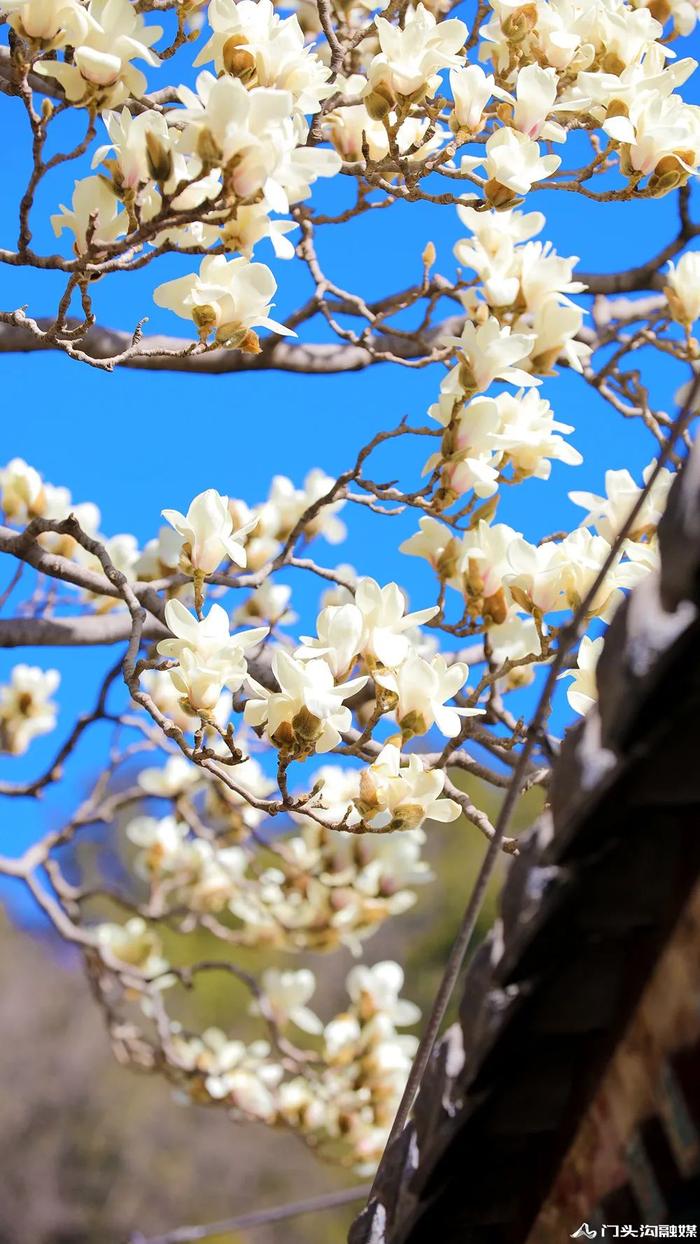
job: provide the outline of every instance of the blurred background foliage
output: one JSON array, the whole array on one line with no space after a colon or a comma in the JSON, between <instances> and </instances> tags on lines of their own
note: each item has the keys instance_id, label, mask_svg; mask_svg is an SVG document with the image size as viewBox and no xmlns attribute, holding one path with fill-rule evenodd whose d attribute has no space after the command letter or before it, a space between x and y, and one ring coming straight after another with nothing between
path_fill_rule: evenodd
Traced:
<instances>
[{"instance_id":1,"label":"blurred background foliage","mask_svg":"<svg viewBox=\"0 0 700 1244\"><path fill-rule=\"evenodd\" d=\"M100 1015L78 962L41 929L16 927L0 921L0 986L3 998L4 1030L0 1048L0 1152L0 1244L127 1244L132 1231L155 1234L185 1223L204 1223L337 1188L353 1180L345 1171L322 1164L293 1137L255 1125L232 1123L223 1109L179 1104L164 1080L123 1067L114 1060ZM427 1011L486 844L476 829L462 820L450 825L429 825L426 852L436 880L418 889L418 902L410 912L389 922L366 944L365 958L370 962L393 957L404 965L407 978L405 993ZM348 951L293 957L232 950L202 931L184 937L166 932L166 951L178 963L234 954L239 965L257 971L271 963L312 967L320 981L314 1006L325 1020L343 1006L343 979L354 961ZM248 1040L260 1030L247 1013L248 995L228 973L202 973L194 991L179 991L178 1017L197 1030L215 1024ZM354 1210L350 1208L210 1238L219 1244L343 1244ZM112 835L82 842L79 863L94 879L124 869ZM494 820L501 793L460 773L455 779ZM491 885L476 935L480 939L495 917L498 891L510 858L504 855L497 879ZM533 822L541 808L541 792L535 789L522 798L517 815L517 830ZM124 918L101 905L100 918Z\"/></svg>"}]
</instances>

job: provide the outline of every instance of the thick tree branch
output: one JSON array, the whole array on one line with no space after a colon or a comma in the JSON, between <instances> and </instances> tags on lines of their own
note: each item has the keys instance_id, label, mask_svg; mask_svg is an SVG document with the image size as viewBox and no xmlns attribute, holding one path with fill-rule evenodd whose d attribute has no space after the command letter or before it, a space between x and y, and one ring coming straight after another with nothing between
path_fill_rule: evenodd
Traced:
<instances>
[{"instance_id":1,"label":"thick tree branch","mask_svg":"<svg viewBox=\"0 0 700 1244\"><path fill-rule=\"evenodd\" d=\"M666 263L680 253L691 240L700 235L700 225L690 220L688 212L690 200L690 188L686 186L679 191L679 212L681 227L676 237L651 258L645 262L623 271L599 274L576 271L576 277L587 285L591 293L598 295L622 294L647 290L661 290L665 282L665 276L661 270Z\"/></svg>"},{"instance_id":2,"label":"thick tree branch","mask_svg":"<svg viewBox=\"0 0 700 1244\"><path fill-rule=\"evenodd\" d=\"M293 343L277 338L266 339L261 354L252 355L229 349L219 349L200 354L188 353L193 344L189 339L158 335L142 336L137 351L122 359L118 357L131 349L133 335L129 332L93 326L80 341L80 351L111 371L110 360L115 360L113 366L142 370L179 372L203 375L216 375L274 370L310 375L328 375L362 370L372 365L386 361L409 362L430 357L425 353L449 336L460 336L465 317L457 315L443 320L422 337L394 336L389 332L371 339L371 348L345 343ZM0 354L61 350L61 343L53 338L43 340L24 326L0 323ZM595 344L595 334L584 328L576 336L590 344ZM44 333L54 322L47 317L35 322ZM78 320L67 320L68 331L76 327Z\"/></svg>"},{"instance_id":3,"label":"thick tree branch","mask_svg":"<svg viewBox=\"0 0 700 1244\"><path fill-rule=\"evenodd\" d=\"M65 557L47 552L42 548L28 531L18 533L7 527L0 525L0 553L5 552L32 566L40 572L98 595L124 600L122 593L100 573L92 571ZM134 590L139 603L158 619L163 619L164 602L149 584L135 584Z\"/></svg>"},{"instance_id":4,"label":"thick tree branch","mask_svg":"<svg viewBox=\"0 0 700 1244\"><path fill-rule=\"evenodd\" d=\"M42 618L20 617L0 620L0 648L9 648L29 646L53 646L64 647L109 645L128 640L131 632L130 620L126 614L110 614L55 618ZM168 629L154 618L148 618L144 626L143 634L145 639L160 639L169 635Z\"/></svg>"}]
</instances>

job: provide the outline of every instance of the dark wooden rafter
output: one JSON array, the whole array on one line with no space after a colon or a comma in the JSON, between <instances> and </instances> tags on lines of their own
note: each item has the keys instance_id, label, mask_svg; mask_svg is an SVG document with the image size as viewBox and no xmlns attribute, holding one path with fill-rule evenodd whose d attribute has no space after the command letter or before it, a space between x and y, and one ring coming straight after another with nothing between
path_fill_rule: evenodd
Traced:
<instances>
[{"instance_id":1,"label":"dark wooden rafter","mask_svg":"<svg viewBox=\"0 0 700 1244\"><path fill-rule=\"evenodd\" d=\"M393 1145L375 1196L351 1229L350 1244L513 1244L526 1240L659 961L700 878L700 454L695 450L674 487L659 531L662 567L629 595L610 626L598 669L599 705L567 736L554 772L551 811L524 838L503 892L501 919L474 956L464 978L459 1022L450 1028L435 1051L408 1127Z\"/></svg>"}]
</instances>

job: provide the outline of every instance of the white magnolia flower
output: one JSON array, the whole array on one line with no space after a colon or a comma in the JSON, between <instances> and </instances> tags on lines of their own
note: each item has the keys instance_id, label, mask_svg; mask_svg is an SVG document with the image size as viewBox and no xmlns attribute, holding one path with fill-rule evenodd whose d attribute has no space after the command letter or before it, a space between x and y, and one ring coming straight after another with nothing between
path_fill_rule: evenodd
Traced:
<instances>
[{"instance_id":1,"label":"white magnolia flower","mask_svg":"<svg viewBox=\"0 0 700 1244\"><path fill-rule=\"evenodd\" d=\"M184 755L173 755L168 757L163 767L149 767L141 770L138 776L138 784L147 794L162 798L175 798L198 783L201 776L200 771Z\"/></svg>"},{"instance_id":2,"label":"white magnolia flower","mask_svg":"<svg viewBox=\"0 0 700 1244\"><path fill-rule=\"evenodd\" d=\"M35 67L36 71L59 82L68 100L79 105L97 104L101 107L116 107L130 96L141 98L147 85L145 75L131 63L138 58L153 66L161 64L151 47L164 34L161 27L148 25L129 0L90 0L86 10L87 28L80 31L80 42L74 45L71 63L52 60L40 60Z\"/></svg>"},{"instance_id":3,"label":"white magnolia flower","mask_svg":"<svg viewBox=\"0 0 700 1244\"><path fill-rule=\"evenodd\" d=\"M60 685L60 673L54 669L46 670L24 664L17 664L11 671L9 682L0 686L0 751L15 755L24 754L34 738L50 732L56 727L57 706L50 698Z\"/></svg>"},{"instance_id":4,"label":"white magnolia flower","mask_svg":"<svg viewBox=\"0 0 700 1244\"><path fill-rule=\"evenodd\" d=\"M323 1030L323 1024L314 1012L306 1005L316 990L316 980L314 974L309 969L289 970L281 971L274 968L264 970L261 979L261 987L265 1002L273 1020L279 1027L284 1028L290 1023L294 1024L302 1031L312 1034L320 1034ZM257 1015L264 1013L259 1002L254 1002L251 1007L251 1013Z\"/></svg>"},{"instance_id":5,"label":"white magnolia flower","mask_svg":"<svg viewBox=\"0 0 700 1244\"><path fill-rule=\"evenodd\" d=\"M362 1019L368 1019L379 1012L398 1028L414 1025L420 1019L420 1010L414 1003L400 998L400 992L404 983L404 973L399 964L388 959L371 966L359 965L351 969L346 979L346 988L351 999L357 1006Z\"/></svg>"},{"instance_id":6,"label":"white magnolia flower","mask_svg":"<svg viewBox=\"0 0 700 1244\"><path fill-rule=\"evenodd\" d=\"M460 362L448 375L441 385L441 392L452 393L461 389L465 392L484 392L497 379L516 384L522 387L537 386L540 382L521 368L513 365L529 358L535 339L531 334L512 333L508 325L502 326L494 316L490 316L483 324L475 324L469 319L464 325L460 338L450 339L457 348Z\"/></svg>"},{"instance_id":7,"label":"white magnolia flower","mask_svg":"<svg viewBox=\"0 0 700 1244\"><path fill-rule=\"evenodd\" d=\"M3 0L2 12L8 15L10 27L22 38L46 51L81 43L89 27L89 20L85 10L78 0Z\"/></svg>"},{"instance_id":8,"label":"white magnolia flower","mask_svg":"<svg viewBox=\"0 0 700 1244\"><path fill-rule=\"evenodd\" d=\"M550 243L529 242L517 251L521 294L528 311L536 312L547 302L554 301L559 305L571 307L576 305L566 295L583 292L586 288L584 283L572 279L573 269L578 260L577 256L564 257L558 255Z\"/></svg>"},{"instance_id":9,"label":"white magnolia flower","mask_svg":"<svg viewBox=\"0 0 700 1244\"><path fill-rule=\"evenodd\" d=\"M218 79L206 71L197 76L196 93L184 86L179 88L179 95L186 108L176 115L185 128L181 141L183 146L208 166L220 167L225 172L224 189L228 201L264 199L266 209L286 213L290 205L308 197L312 183L320 176L332 176L339 171L340 161L336 152L304 146L306 125L298 126L293 117L293 95L287 91L262 87L248 91L239 79L224 75Z\"/></svg>"},{"instance_id":10,"label":"white magnolia flower","mask_svg":"<svg viewBox=\"0 0 700 1244\"><path fill-rule=\"evenodd\" d=\"M169 671L147 670L140 677L141 688L148 693L156 706L167 718L186 733L190 733L200 727L200 718L193 710L185 708L181 693L171 679ZM230 692L223 691L219 700L212 711L207 713L223 730L230 719L232 706Z\"/></svg>"},{"instance_id":11,"label":"white magnolia flower","mask_svg":"<svg viewBox=\"0 0 700 1244\"><path fill-rule=\"evenodd\" d=\"M515 395L507 393L500 394L495 400L499 416L499 428L494 437L494 444L501 449L513 466L517 478L533 477L548 480L551 470L551 460L558 460L570 465L579 465L583 460L581 454L558 434L572 432L574 427L556 421L549 403L540 397L539 393L532 389L525 393L521 391Z\"/></svg>"},{"instance_id":12,"label":"white magnolia flower","mask_svg":"<svg viewBox=\"0 0 700 1244\"><path fill-rule=\"evenodd\" d=\"M465 533L462 544L462 554L466 594L476 599L480 605L500 601L503 594L504 582L510 570L508 553L514 541L518 539L518 533L507 524L491 524L482 519L476 527ZM498 609L503 613L505 619L505 610Z\"/></svg>"},{"instance_id":13,"label":"white magnolia flower","mask_svg":"<svg viewBox=\"0 0 700 1244\"><path fill-rule=\"evenodd\" d=\"M700 106L687 104L677 95L662 96L654 91L638 91L629 100L629 115L618 115L607 119L602 127L610 137L622 145L623 159L629 173L651 177L649 188L662 195L686 183L690 175L696 172L700 163Z\"/></svg>"},{"instance_id":14,"label":"white magnolia flower","mask_svg":"<svg viewBox=\"0 0 700 1244\"><path fill-rule=\"evenodd\" d=\"M221 239L229 250L236 251L250 259L257 242L269 237L276 259L293 259L295 254L294 244L286 235L297 227L296 222L281 220L270 220L269 213L270 207L263 201L262 203L238 204L234 215L225 222L220 233Z\"/></svg>"},{"instance_id":15,"label":"white magnolia flower","mask_svg":"<svg viewBox=\"0 0 700 1244\"><path fill-rule=\"evenodd\" d=\"M444 786L445 775L441 769L426 769L416 753L409 756L407 766L401 767L401 751L394 744L386 744L373 764L360 776L360 794L355 803L365 823L370 830L384 833L396 830L411 830L419 827L426 819L446 822L459 818L460 806L453 799L439 798Z\"/></svg>"},{"instance_id":16,"label":"white magnolia flower","mask_svg":"<svg viewBox=\"0 0 700 1244\"><path fill-rule=\"evenodd\" d=\"M486 153L485 168L491 187L487 186L487 193L493 203L506 202L514 196L527 194L534 184L555 172L561 162L560 157L553 155L541 155L538 143L519 131L503 125L493 133L486 142Z\"/></svg>"},{"instance_id":17,"label":"white magnolia flower","mask_svg":"<svg viewBox=\"0 0 700 1244\"><path fill-rule=\"evenodd\" d=\"M278 475L273 478L268 499L260 510L259 532L263 535L269 535L280 541L287 539L300 522L305 513L326 497L334 487L335 481L318 468L313 468L305 478L303 488L296 489L289 477ZM346 536L346 527L336 516L345 503L341 500L328 502L319 507L304 525L303 534L307 539L322 537L332 544L340 543Z\"/></svg>"},{"instance_id":18,"label":"white magnolia flower","mask_svg":"<svg viewBox=\"0 0 700 1244\"><path fill-rule=\"evenodd\" d=\"M538 655L541 650L540 632L532 616L521 616L517 611L517 606L513 606L502 623L489 627L488 635L494 662L498 667L510 659L518 660L521 658ZM529 664L517 665L500 680L501 687L506 691L530 685L535 677L536 662ZM547 626L540 621L540 631L546 634Z\"/></svg>"},{"instance_id":19,"label":"white magnolia flower","mask_svg":"<svg viewBox=\"0 0 700 1244\"><path fill-rule=\"evenodd\" d=\"M510 571L504 578L513 596L521 607L538 611L543 614L564 608L566 603L563 597L565 568L556 542L547 542L538 546L532 544L520 535L510 543L507 554Z\"/></svg>"},{"instance_id":20,"label":"white magnolia flower","mask_svg":"<svg viewBox=\"0 0 700 1244\"><path fill-rule=\"evenodd\" d=\"M323 130L341 157L347 161L363 161L365 146L372 160L381 160L389 153L389 145L387 131L382 121L371 117L363 102L351 105L345 104L329 112L324 119ZM362 93L366 86L366 80L363 75L356 74L347 78L337 77L334 86L346 98L354 98Z\"/></svg>"},{"instance_id":21,"label":"white magnolia flower","mask_svg":"<svg viewBox=\"0 0 700 1244\"><path fill-rule=\"evenodd\" d=\"M250 262L242 257L226 260L225 256L215 255L203 258L198 274L190 274L162 284L153 292L156 304L194 322L203 339L215 330L217 342L255 352L259 349L253 327L263 326L281 335L294 336L294 332L268 317L277 283L266 265Z\"/></svg>"},{"instance_id":22,"label":"white magnolia flower","mask_svg":"<svg viewBox=\"0 0 700 1244\"><path fill-rule=\"evenodd\" d=\"M317 637L302 636L302 646L297 649L295 656L297 660L309 660L321 657L325 659L336 678L342 677L351 670L362 648L364 625L362 611L353 603L338 605L332 605L322 609L317 618Z\"/></svg>"},{"instance_id":23,"label":"white magnolia flower","mask_svg":"<svg viewBox=\"0 0 700 1244\"><path fill-rule=\"evenodd\" d=\"M565 537L557 546L559 558L562 564L561 582L565 603L573 610L577 609L589 590L611 551L611 545L606 539L580 527ZM589 609L589 614L609 621L621 598L620 583L619 555L610 568Z\"/></svg>"},{"instance_id":24,"label":"white magnolia flower","mask_svg":"<svg viewBox=\"0 0 700 1244\"><path fill-rule=\"evenodd\" d=\"M525 317L527 327L531 327L535 334L535 341L532 348L532 367L541 373L550 374L555 363L562 357L573 370L582 372L584 363L590 355L591 347L575 339L582 325L585 312L582 308L572 305L560 305L558 301L552 298L540 304L533 318L529 316ZM516 321L516 328L520 328L520 321Z\"/></svg>"},{"instance_id":25,"label":"white magnolia flower","mask_svg":"<svg viewBox=\"0 0 700 1244\"><path fill-rule=\"evenodd\" d=\"M162 511L162 516L175 530L183 541L181 557L187 572L193 570L205 575L212 574L224 559L228 558L237 566L246 567L246 553L241 537L246 536L257 524L257 515L245 526L235 531L228 498L223 496L213 489L208 489L194 497L185 516L177 510L166 509Z\"/></svg>"},{"instance_id":26,"label":"white magnolia flower","mask_svg":"<svg viewBox=\"0 0 700 1244\"><path fill-rule=\"evenodd\" d=\"M135 871L175 904L183 904L195 911L220 911L227 906L243 884L248 858L244 850L236 846L222 847L201 838L191 838L187 825L170 816L159 819L147 816L133 818L127 827L127 836L139 849L135 863Z\"/></svg>"},{"instance_id":27,"label":"white magnolia flower","mask_svg":"<svg viewBox=\"0 0 700 1244\"><path fill-rule=\"evenodd\" d=\"M141 551L135 567L135 572L139 580L152 580L171 575L177 570L179 564L183 541L176 531L169 526L163 526L159 529L158 536L147 542Z\"/></svg>"},{"instance_id":28,"label":"white magnolia flower","mask_svg":"<svg viewBox=\"0 0 700 1244\"><path fill-rule=\"evenodd\" d=\"M553 67L544 68L536 64L528 64L518 71L512 125L529 139L536 140L541 138L552 141L564 141L566 133L560 126L549 119L553 113L580 111L591 101L579 98L576 102L563 100L557 103L558 85L558 75Z\"/></svg>"},{"instance_id":29,"label":"white magnolia flower","mask_svg":"<svg viewBox=\"0 0 700 1244\"><path fill-rule=\"evenodd\" d=\"M673 318L688 328L700 317L700 252L689 251L684 254L676 264L669 262L666 283L664 289Z\"/></svg>"},{"instance_id":30,"label":"white magnolia flower","mask_svg":"<svg viewBox=\"0 0 700 1244\"><path fill-rule=\"evenodd\" d=\"M318 638L303 637L304 647L298 650L296 656L302 660L323 655L337 677L349 670L357 656L362 653L371 669L377 665L394 669L405 659L411 648L411 641L407 632L436 615L437 606L405 615L405 599L397 584L391 583L382 587L372 578L360 578L356 586L354 603L326 607L319 615L317 621Z\"/></svg>"},{"instance_id":31,"label":"white magnolia flower","mask_svg":"<svg viewBox=\"0 0 700 1244\"><path fill-rule=\"evenodd\" d=\"M104 112L102 117L111 142L99 147L93 156L92 167L96 169L101 163L106 162L116 189L121 193L134 194L151 180L168 184L173 171L174 155L171 149L174 131L170 130L165 115L151 108L133 116L125 106L121 111Z\"/></svg>"},{"instance_id":32,"label":"white magnolia flower","mask_svg":"<svg viewBox=\"0 0 700 1244\"><path fill-rule=\"evenodd\" d=\"M234 619L237 623L254 622L267 623L271 627L292 624L296 619L296 614L288 607L293 590L287 585L274 582L267 578L264 583L251 594L246 601L235 610Z\"/></svg>"},{"instance_id":33,"label":"white magnolia flower","mask_svg":"<svg viewBox=\"0 0 700 1244\"><path fill-rule=\"evenodd\" d=\"M135 817L127 824L126 835L130 842L141 848L136 861L136 872L146 880L175 872L181 860L189 832L188 826L173 816L158 818L144 815Z\"/></svg>"},{"instance_id":34,"label":"white magnolia flower","mask_svg":"<svg viewBox=\"0 0 700 1244\"><path fill-rule=\"evenodd\" d=\"M609 554L610 546L607 540L580 527L560 542L551 541L538 546L532 545L522 537L514 540L507 551L512 573L506 577L511 594L522 607L545 614L567 608L576 609L584 598ZM608 619L620 596L617 586L616 568L613 566L597 593L588 613Z\"/></svg>"},{"instance_id":35,"label":"white magnolia flower","mask_svg":"<svg viewBox=\"0 0 700 1244\"><path fill-rule=\"evenodd\" d=\"M594 640L585 635L581 640L577 656L577 665L575 669L565 671L560 677L569 677L573 680L567 689L567 699L572 708L581 715L585 715L597 700L596 668L604 643L604 637L600 636Z\"/></svg>"},{"instance_id":36,"label":"white magnolia flower","mask_svg":"<svg viewBox=\"0 0 700 1244\"><path fill-rule=\"evenodd\" d=\"M464 129L475 135L482 129L484 118L484 111L492 96L502 99L507 98L506 93L495 86L494 75L486 75L479 65L471 64L457 69L452 69L449 76L450 86L454 102L453 120L452 124L454 129Z\"/></svg>"},{"instance_id":37,"label":"white magnolia flower","mask_svg":"<svg viewBox=\"0 0 700 1244\"><path fill-rule=\"evenodd\" d=\"M138 563L140 554L137 541L133 533L119 533L106 539L100 535L106 553L114 568L120 572L130 581L135 580L135 568ZM91 602L96 612L105 613L113 609L124 607L124 601L119 597L106 596L86 589L83 594L85 599ZM74 557L98 576L104 574L102 565L97 556L85 550L81 544L76 543Z\"/></svg>"},{"instance_id":38,"label":"white magnolia flower","mask_svg":"<svg viewBox=\"0 0 700 1244\"><path fill-rule=\"evenodd\" d=\"M270 691L249 677L248 682L255 697L245 704L245 721L252 726L264 726L266 736L280 747L290 749L298 754L329 751L340 742L341 734L351 725L351 711L342 702L357 693L368 682L366 677L356 678L335 687L332 670L325 660L317 659L302 662L294 659L282 650L278 650L273 657L272 668L280 689L276 692Z\"/></svg>"},{"instance_id":39,"label":"white magnolia flower","mask_svg":"<svg viewBox=\"0 0 700 1244\"><path fill-rule=\"evenodd\" d=\"M440 578L455 586L455 582L462 560L462 549L459 541L453 534L449 527L429 515L419 519L419 531L399 545L399 551L406 554L421 557L428 561Z\"/></svg>"},{"instance_id":40,"label":"white magnolia flower","mask_svg":"<svg viewBox=\"0 0 700 1244\"><path fill-rule=\"evenodd\" d=\"M627 469L605 471L605 496L579 491L569 493L570 500L589 511L581 523L585 526L591 526L611 544L628 517L642 490ZM676 474L667 468L662 468L644 502L628 535L631 540L637 540L654 532L665 508L669 490ZM645 485L655 466L653 462L645 467L642 475Z\"/></svg>"},{"instance_id":41,"label":"white magnolia flower","mask_svg":"<svg viewBox=\"0 0 700 1244\"><path fill-rule=\"evenodd\" d=\"M208 23L214 33L194 61L195 67L214 60L217 72L230 74L238 78L247 86L271 87L290 92L299 111L305 115L319 112L321 102L335 89L329 82L330 70L313 50L313 45L305 44L304 34L295 15L283 18L276 12L270 0L212 0L208 10Z\"/></svg>"},{"instance_id":42,"label":"white magnolia flower","mask_svg":"<svg viewBox=\"0 0 700 1244\"><path fill-rule=\"evenodd\" d=\"M439 84L439 70L463 64L463 57L460 53L467 35L467 28L461 20L453 18L437 23L435 16L421 3L407 11L402 29L381 17L374 19L381 50L373 59L369 67L366 92L371 112L377 96L386 102L393 101L398 97L412 97L426 91L433 95Z\"/></svg>"},{"instance_id":43,"label":"white magnolia flower","mask_svg":"<svg viewBox=\"0 0 700 1244\"><path fill-rule=\"evenodd\" d=\"M147 977L159 976L166 971L168 964L162 953L160 938L153 928L143 918L136 916L131 918L123 925L112 923L103 923L96 926L95 933L98 948L107 951L125 967L135 969Z\"/></svg>"},{"instance_id":44,"label":"white magnolia flower","mask_svg":"<svg viewBox=\"0 0 700 1244\"><path fill-rule=\"evenodd\" d=\"M467 227L477 240L483 253L494 256L505 246L509 248L526 241L540 233L545 224L545 216L539 212L524 213L516 209L492 210L485 212L466 205L457 207L457 213L463 224Z\"/></svg>"},{"instance_id":45,"label":"white magnolia flower","mask_svg":"<svg viewBox=\"0 0 700 1244\"><path fill-rule=\"evenodd\" d=\"M411 643L408 632L433 618L438 611L438 605L409 613L405 613L406 599L395 581L382 587L373 579L364 576L358 580L355 590L355 603L362 616L362 626L361 651L371 665L379 664L388 668L395 668L405 660L411 651Z\"/></svg>"},{"instance_id":46,"label":"white magnolia flower","mask_svg":"<svg viewBox=\"0 0 700 1244\"><path fill-rule=\"evenodd\" d=\"M574 465L582 461L581 455L557 433L573 431L572 427L555 421L549 403L531 389L525 393L521 389L515 396L504 392L495 398L479 397L452 413L439 404L431 408L430 414L447 428L440 451L427 460L423 474L439 469L445 505L471 489L480 499L492 496L497 490L500 473L510 462L518 479L534 475L539 478L549 478L552 458Z\"/></svg>"},{"instance_id":47,"label":"white magnolia flower","mask_svg":"<svg viewBox=\"0 0 700 1244\"><path fill-rule=\"evenodd\" d=\"M6 520L14 523L27 522L31 517L44 516L46 499L45 486L39 473L22 459L17 457L9 461L6 466L0 468L0 507Z\"/></svg>"},{"instance_id":48,"label":"white magnolia flower","mask_svg":"<svg viewBox=\"0 0 700 1244\"><path fill-rule=\"evenodd\" d=\"M624 559L616 569L616 581L621 588L633 588L651 573L658 573L660 568L660 555L658 541L655 535L641 541L625 540L623 547Z\"/></svg>"},{"instance_id":49,"label":"white magnolia flower","mask_svg":"<svg viewBox=\"0 0 700 1244\"><path fill-rule=\"evenodd\" d=\"M372 161L382 161L389 153L389 139L384 122L371 116L364 102L341 105L327 114L322 128L343 160L364 162L366 148ZM440 126L433 126L427 117L409 115L402 120L396 111L391 110L386 119L396 130L395 140L398 151L408 160L422 159L441 147L449 138L449 133ZM366 80L362 75L356 74L346 78L336 78L334 85L346 98L354 98L365 90ZM431 136L426 137L427 130L432 130Z\"/></svg>"},{"instance_id":50,"label":"white magnolia flower","mask_svg":"<svg viewBox=\"0 0 700 1244\"><path fill-rule=\"evenodd\" d=\"M269 632L266 626L230 635L228 615L221 605L214 604L205 618L199 622L179 600L170 600L165 606L165 620L175 638L162 640L158 644L157 649L160 655L178 660L178 666L169 671L173 684L194 712L211 713L217 705L224 687L232 691L238 690L245 680L247 669L244 653L247 649L260 643Z\"/></svg>"},{"instance_id":51,"label":"white magnolia flower","mask_svg":"<svg viewBox=\"0 0 700 1244\"><path fill-rule=\"evenodd\" d=\"M335 604L354 603L354 593L351 589L357 581L358 576L355 567L347 563L341 563L334 568L334 573L339 581L330 585L321 593L320 602L322 608Z\"/></svg>"},{"instance_id":52,"label":"white magnolia flower","mask_svg":"<svg viewBox=\"0 0 700 1244\"><path fill-rule=\"evenodd\" d=\"M482 396L475 398L465 406L458 406L455 411L452 401L437 403L430 408L430 415L448 429L442 439L441 450L430 456L423 469L423 475L439 469L441 486L446 506L471 489L480 499L495 495L498 486L500 461L502 456L495 439L500 429L501 422L497 400Z\"/></svg>"},{"instance_id":53,"label":"white magnolia flower","mask_svg":"<svg viewBox=\"0 0 700 1244\"><path fill-rule=\"evenodd\" d=\"M446 737L456 737L460 731L462 718L480 714L483 710L447 704L465 684L468 676L468 667L459 661L448 665L444 657L438 653L430 661L411 653L394 674L388 673L375 674L376 681L397 695L396 716L404 738L426 733L434 723Z\"/></svg>"},{"instance_id":54,"label":"white magnolia flower","mask_svg":"<svg viewBox=\"0 0 700 1244\"><path fill-rule=\"evenodd\" d=\"M77 253L85 252L88 244L88 235L92 245L97 246L111 242L128 230L127 214L121 208L120 203L101 177L90 176L75 182L71 209L61 204L59 213L51 215L50 220L55 236L59 237L66 228L74 234L74 247Z\"/></svg>"}]
</instances>

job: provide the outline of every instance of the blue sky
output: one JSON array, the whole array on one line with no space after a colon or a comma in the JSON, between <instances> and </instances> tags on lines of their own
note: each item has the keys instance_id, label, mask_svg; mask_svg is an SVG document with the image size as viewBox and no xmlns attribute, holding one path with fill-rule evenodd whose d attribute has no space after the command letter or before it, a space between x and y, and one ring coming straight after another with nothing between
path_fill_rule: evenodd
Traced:
<instances>
[{"instance_id":1,"label":"blue sky","mask_svg":"<svg viewBox=\"0 0 700 1244\"><path fill-rule=\"evenodd\" d=\"M442 375L434 368L418 371L382 365L354 374L309 378L279 373L206 377L127 371L105 374L52 353L2 356L4 416L0 433L0 462L22 455L53 483L69 486L75 501L94 500L101 508L105 535L132 531L141 544L157 532L162 507L185 509L193 495L210 486L251 503L264 499L273 475L283 472L299 484L311 465L335 474L353 462L358 448L379 429L393 427L404 414L421 423ZM578 378L564 371L541 389L562 421L575 425L571 439L585 458L579 469L554 464L550 482L531 481L507 492L497 515L534 538L577 521L581 513L566 499L569 488L601 490L605 468L625 466L637 474L653 454L653 443L642 427L628 424L597 399ZM421 250L429 239L436 243L439 271L453 273L452 244L466 232L453 209L420 204L373 213L322 235L319 252L332 280L371 298L419 279ZM530 195L527 206L547 214L544 234L562 254L579 254L582 269L599 271L628 266L647 258L676 232L675 200L599 206L572 195L549 192ZM318 558L330 566L344 560L383 581L395 578L408 590L414 608L434 600L434 580L425 563L396 553L397 544L418 525L415 513L381 521L359 507L345 507L350 537L339 549L317 546ZM60 667L63 680L58 731L49 739L35 742L26 758L0 764L0 777L21 779L42 769L76 714L92 701L100 676L117 656L112 648L81 651L26 650L0 653L0 681L17 660ZM151 304L151 288L196 261L173 257L140 273L103 282L94 293L99 323L129 330L146 313L146 330L187 334L186 324ZM103 757L107 733L101 727L85 741L61 791L51 791L41 805L16 799L5 814L7 850L18 849L68 807ZM0 96L0 112L6 137L0 217L1 245L11 245L16 233L16 206L27 170L23 117L18 102ZM55 309L58 287L52 275L5 268L1 273L3 310L26 304L30 314L43 315ZM255 256L271 265L279 284L276 314L282 318L309 294L301 264L276 261L264 245ZM59 169L39 199L34 247L57 250L45 217L71 196L73 175ZM427 453L426 443L392 444L391 476L420 466ZM665 408L672 408L674 383L656 362L650 370L653 394ZM298 579L304 631L318 595L317 580L310 591ZM700 99L700 73L682 91L691 102ZM338 203L342 185L319 194L319 204ZM693 36L678 54L700 54L700 38ZM13 570L0 560L0 592ZM306 339L322 339L321 328L306 328Z\"/></svg>"}]
</instances>

